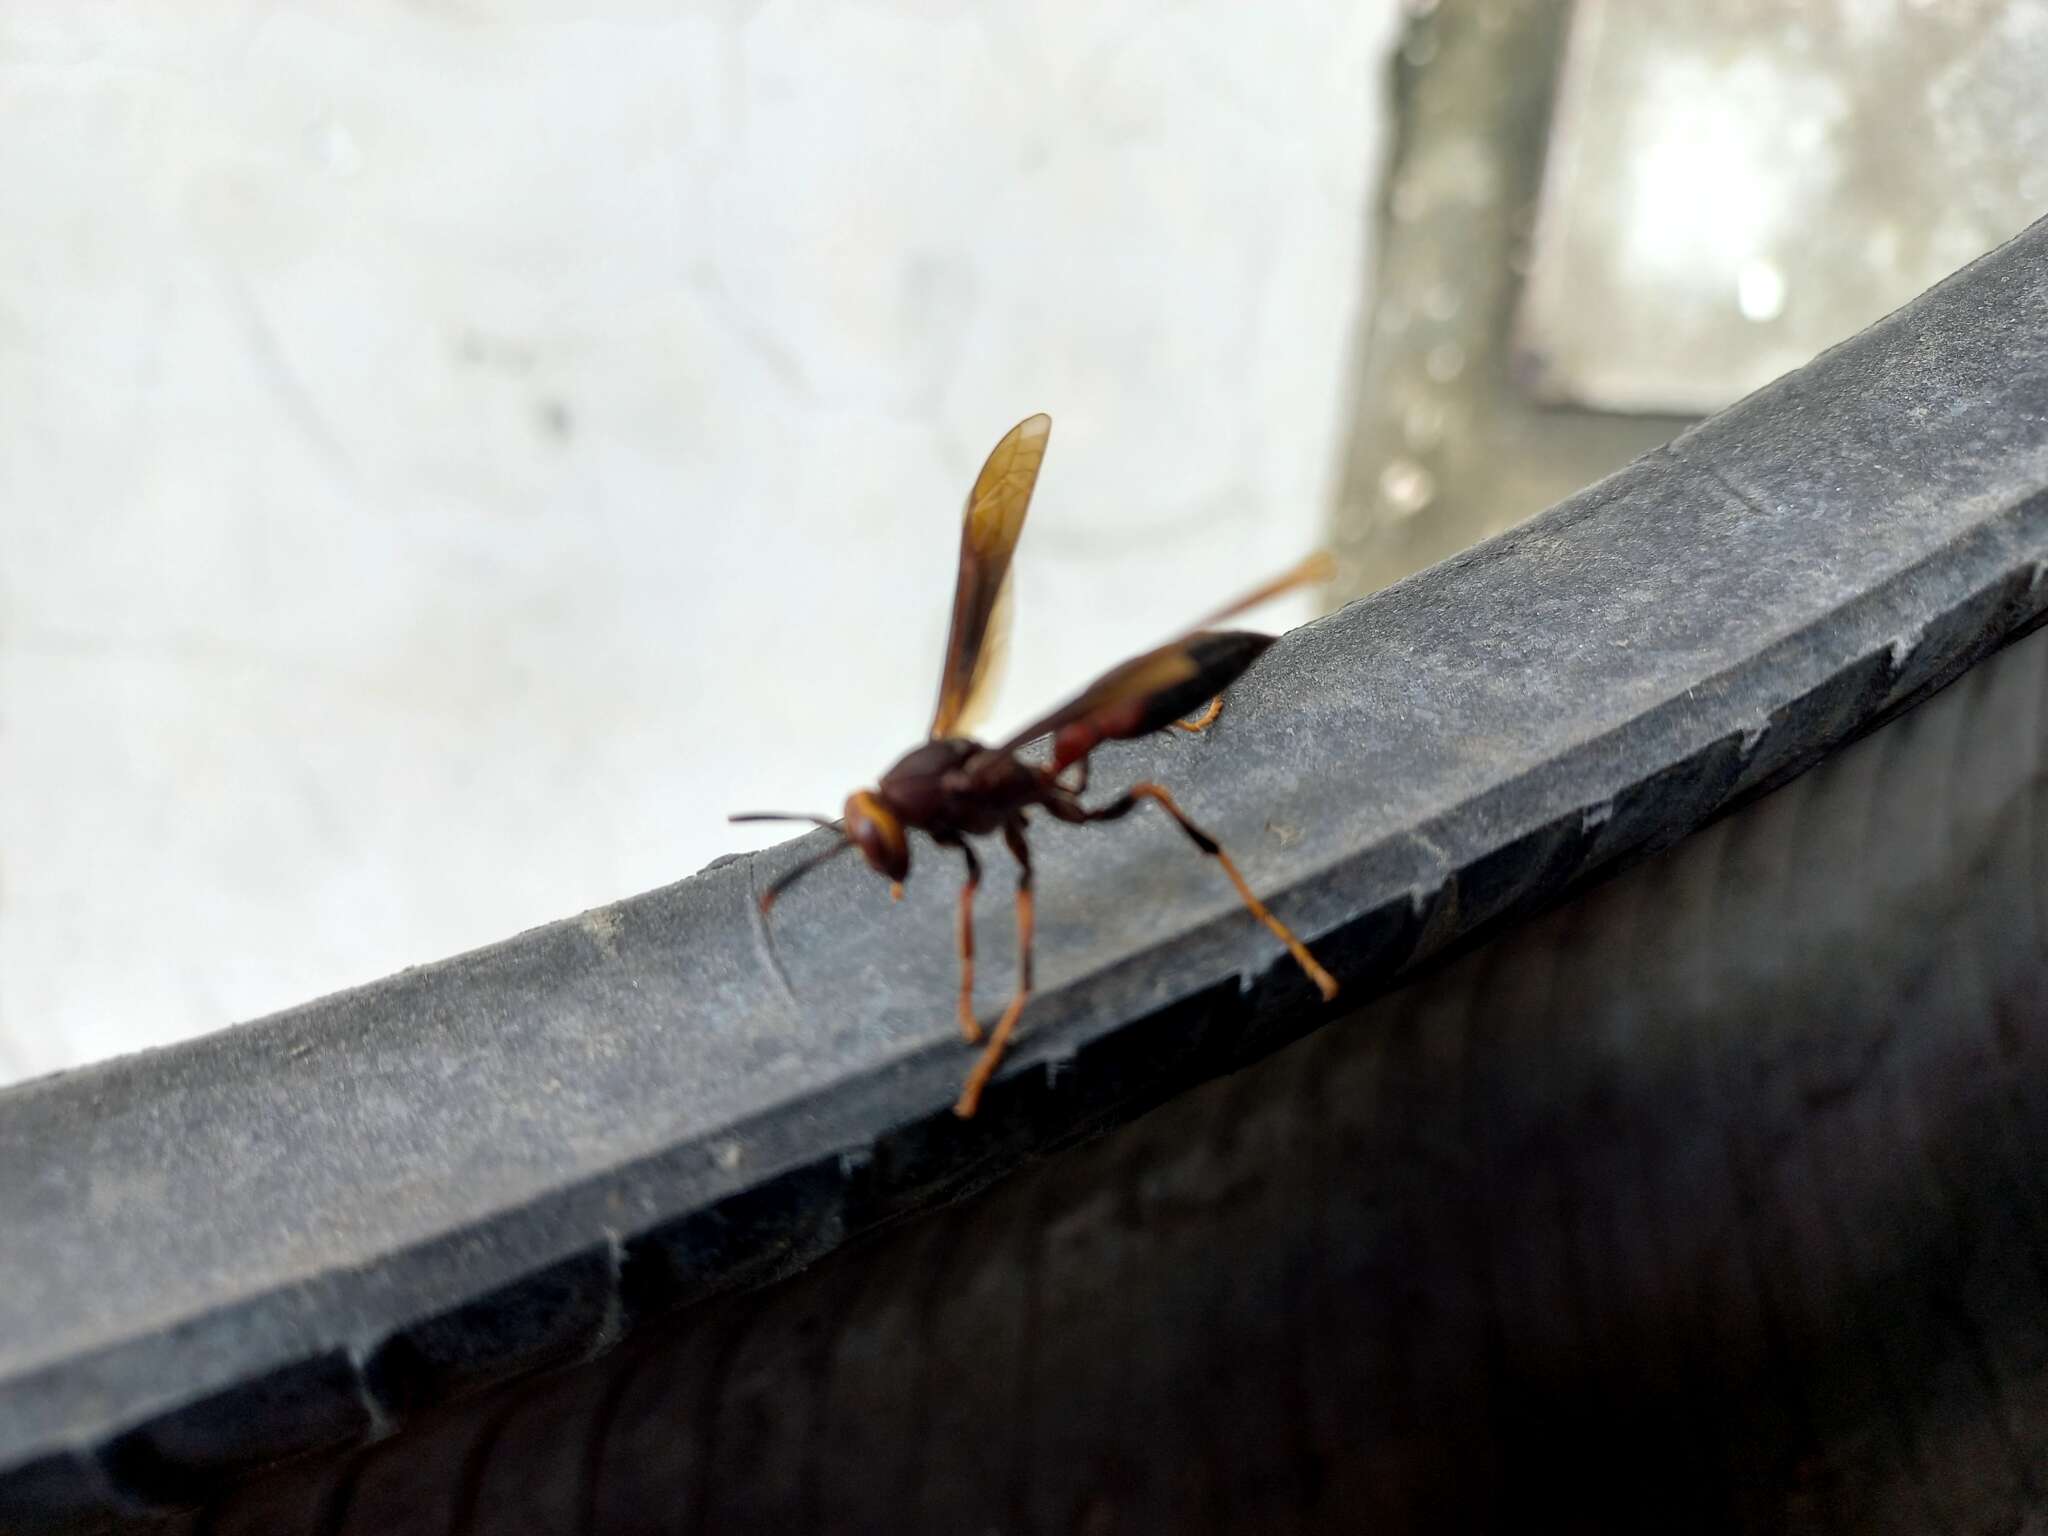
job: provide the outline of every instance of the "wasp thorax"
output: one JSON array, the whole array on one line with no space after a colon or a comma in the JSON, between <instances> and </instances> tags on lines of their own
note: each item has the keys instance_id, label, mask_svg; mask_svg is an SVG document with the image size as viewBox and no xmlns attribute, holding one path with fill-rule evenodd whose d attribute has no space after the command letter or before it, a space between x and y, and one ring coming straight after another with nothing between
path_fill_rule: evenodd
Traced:
<instances>
[{"instance_id":1,"label":"wasp thorax","mask_svg":"<svg viewBox=\"0 0 2048 1536\"><path fill-rule=\"evenodd\" d=\"M901 820L872 791L862 790L849 795L844 805L843 828L845 837L860 850L870 867L893 882L901 882L907 874L910 862L907 835Z\"/></svg>"}]
</instances>

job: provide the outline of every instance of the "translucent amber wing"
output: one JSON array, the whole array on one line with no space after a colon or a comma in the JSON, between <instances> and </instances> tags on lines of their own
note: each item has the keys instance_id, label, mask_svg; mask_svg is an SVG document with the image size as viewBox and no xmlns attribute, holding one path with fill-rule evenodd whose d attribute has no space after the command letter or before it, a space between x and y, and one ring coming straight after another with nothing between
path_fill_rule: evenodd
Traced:
<instances>
[{"instance_id":1,"label":"translucent amber wing","mask_svg":"<svg viewBox=\"0 0 2048 1536\"><path fill-rule=\"evenodd\" d=\"M1006 592L1011 558L1024 523L1049 438L1051 417L1039 413L1017 424L994 448L976 479L965 509L954 602L937 705L929 733L935 739L954 736L985 698L998 670L992 663L1002 644L990 645L992 622Z\"/></svg>"},{"instance_id":2,"label":"translucent amber wing","mask_svg":"<svg viewBox=\"0 0 2048 1536\"><path fill-rule=\"evenodd\" d=\"M1072 721L1165 691L1194 677L1200 668L1183 641L1176 641L1116 666L1062 706L1013 737L1001 750L1011 751L1058 730Z\"/></svg>"},{"instance_id":3,"label":"translucent amber wing","mask_svg":"<svg viewBox=\"0 0 2048 1536\"><path fill-rule=\"evenodd\" d=\"M1204 618L1197 627L1174 641L1117 666L1052 713L1033 723L1005 744L1003 750L1013 750L1087 716L1158 694L1187 682L1203 669L1190 647L1213 625L1298 587L1329 580L1335 565L1328 553L1319 552Z\"/></svg>"}]
</instances>

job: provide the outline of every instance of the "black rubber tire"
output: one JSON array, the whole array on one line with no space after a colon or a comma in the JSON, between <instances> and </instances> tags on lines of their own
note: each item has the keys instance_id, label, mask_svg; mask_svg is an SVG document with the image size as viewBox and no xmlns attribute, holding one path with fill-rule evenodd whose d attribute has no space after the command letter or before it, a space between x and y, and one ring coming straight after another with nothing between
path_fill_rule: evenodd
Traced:
<instances>
[{"instance_id":1,"label":"black rubber tire","mask_svg":"<svg viewBox=\"0 0 2048 1536\"><path fill-rule=\"evenodd\" d=\"M2034 636L1816 771L1564 906L1441 967L1355 1017L958 1206L840 1251L791 1281L714 1302L590 1365L437 1413L397 1439L226 1500L206 1530L356 1536L682 1531L1181 1532L1511 1529L1891 1532L2019 1529L2048 1513L2048 1227L2048 635Z\"/></svg>"},{"instance_id":2,"label":"black rubber tire","mask_svg":"<svg viewBox=\"0 0 2048 1536\"><path fill-rule=\"evenodd\" d=\"M1839 348L1523 527L1278 642L1197 744L1136 743L1097 762L1102 785L1165 773L1347 986L1332 1011L1165 826L1102 843L1061 828L1039 845L1043 989L978 1121L957 1122L949 891L925 886L886 931L841 864L766 948L752 896L799 845L216 1037L0 1093L0 1530L349 1532L1494 1528L2015 1529L2043 1518L2044 1202L2042 696L2048 588L2048 222Z\"/></svg>"}]
</instances>

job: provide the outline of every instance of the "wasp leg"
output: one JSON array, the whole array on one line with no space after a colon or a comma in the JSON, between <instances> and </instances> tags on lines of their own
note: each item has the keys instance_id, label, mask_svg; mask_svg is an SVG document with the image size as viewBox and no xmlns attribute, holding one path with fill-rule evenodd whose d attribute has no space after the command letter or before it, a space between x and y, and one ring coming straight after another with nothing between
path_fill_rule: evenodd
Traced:
<instances>
[{"instance_id":1,"label":"wasp leg","mask_svg":"<svg viewBox=\"0 0 2048 1536\"><path fill-rule=\"evenodd\" d=\"M1035 920L1031 865L1021 818L1013 818L1004 825L1004 840L1019 866L1016 908L1018 947L1018 986L980 1056L966 1078L953 1112L962 1119L973 1117L982 1093L1000 1062L1033 988L1032 957Z\"/></svg>"},{"instance_id":2,"label":"wasp leg","mask_svg":"<svg viewBox=\"0 0 2048 1536\"><path fill-rule=\"evenodd\" d=\"M1218 861L1248 909L1285 945L1291 955L1328 1002L1336 996L1339 984L1314 958L1305 945L1258 899L1224 849L1180 809L1165 789L1153 783L1141 782L1111 804L1085 814L1089 821L1112 821L1130 813L1143 798L1158 802L1202 852Z\"/></svg>"},{"instance_id":3,"label":"wasp leg","mask_svg":"<svg viewBox=\"0 0 2048 1536\"><path fill-rule=\"evenodd\" d=\"M1085 822L1086 816L1079 811L1078 797L1085 792L1089 779L1089 759L1083 755L1056 774L1041 768L1036 770L1039 783L1039 792L1036 801L1061 819L1070 822Z\"/></svg>"},{"instance_id":4,"label":"wasp leg","mask_svg":"<svg viewBox=\"0 0 2048 1536\"><path fill-rule=\"evenodd\" d=\"M1200 716L1192 720L1177 720L1170 723L1173 729L1192 734L1203 732L1215 723L1223 709L1223 695L1219 693L1210 702Z\"/></svg>"},{"instance_id":5,"label":"wasp leg","mask_svg":"<svg viewBox=\"0 0 2048 1536\"><path fill-rule=\"evenodd\" d=\"M973 919L973 902L981 877L979 860L964 838L958 845L966 866L966 878L960 892L958 909L957 938L960 967L960 987L958 1005L959 1023L965 1040L971 1045L980 1042L982 1032L974 1010L973 998L975 953Z\"/></svg>"}]
</instances>

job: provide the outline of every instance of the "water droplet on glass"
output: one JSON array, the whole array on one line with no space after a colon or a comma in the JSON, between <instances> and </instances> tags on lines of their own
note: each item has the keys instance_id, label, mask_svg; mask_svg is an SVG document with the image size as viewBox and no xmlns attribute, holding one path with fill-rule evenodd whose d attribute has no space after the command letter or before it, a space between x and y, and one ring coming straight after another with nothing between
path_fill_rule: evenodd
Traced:
<instances>
[{"instance_id":1,"label":"water droplet on glass","mask_svg":"<svg viewBox=\"0 0 2048 1536\"><path fill-rule=\"evenodd\" d=\"M1425 291L1422 301L1423 311L1430 319L1441 322L1453 318L1458 311L1459 301L1456 291L1448 284L1440 282L1432 285Z\"/></svg>"},{"instance_id":2,"label":"water droplet on glass","mask_svg":"<svg viewBox=\"0 0 2048 1536\"><path fill-rule=\"evenodd\" d=\"M1763 323L1775 320L1783 311L1786 299L1786 280L1776 264L1760 258L1754 258L1743 263L1737 272L1736 293L1738 306L1744 317L1754 322Z\"/></svg>"},{"instance_id":3,"label":"water droplet on glass","mask_svg":"<svg viewBox=\"0 0 2048 1536\"><path fill-rule=\"evenodd\" d=\"M1410 448L1419 452L1427 452L1441 443L1445 422L1445 412L1441 404L1432 398L1413 401L1403 412L1402 421L1404 440Z\"/></svg>"},{"instance_id":4,"label":"water droplet on glass","mask_svg":"<svg viewBox=\"0 0 2048 1536\"><path fill-rule=\"evenodd\" d=\"M1414 516L1428 506L1434 498L1436 488L1434 479L1428 469L1412 460L1400 458L1387 463L1378 479L1381 500L1396 518L1404 520Z\"/></svg>"},{"instance_id":5,"label":"water droplet on glass","mask_svg":"<svg viewBox=\"0 0 2048 1536\"><path fill-rule=\"evenodd\" d=\"M1411 67L1423 67L1433 61L1439 50L1438 38L1433 30L1418 30L1411 33L1402 44L1402 56Z\"/></svg>"},{"instance_id":6,"label":"water droplet on glass","mask_svg":"<svg viewBox=\"0 0 2048 1536\"><path fill-rule=\"evenodd\" d=\"M1424 364L1425 371L1430 379L1438 383L1449 383L1458 377L1465 365L1464 349L1456 343L1446 341L1432 347L1425 357Z\"/></svg>"}]
</instances>

